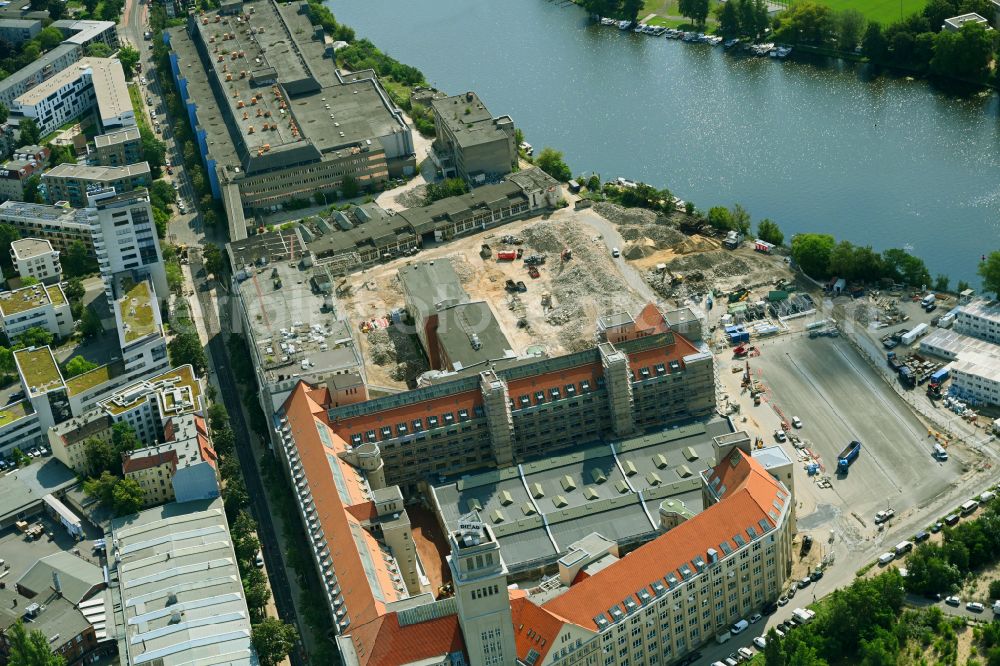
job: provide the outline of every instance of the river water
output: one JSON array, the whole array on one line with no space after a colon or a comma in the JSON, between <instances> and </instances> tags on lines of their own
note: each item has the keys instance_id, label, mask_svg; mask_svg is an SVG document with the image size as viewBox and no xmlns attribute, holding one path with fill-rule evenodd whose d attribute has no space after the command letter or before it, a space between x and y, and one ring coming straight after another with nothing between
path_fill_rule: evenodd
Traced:
<instances>
[{"instance_id":1,"label":"river water","mask_svg":"<svg viewBox=\"0 0 1000 666\"><path fill-rule=\"evenodd\" d=\"M925 259L931 271L979 284L975 269L981 254L1000 247L1000 105L994 93L960 99L936 91L924 82L871 74L867 68L837 61L801 62L735 56L719 48L635 34L590 24L581 9L544 0L327 0L336 17L400 61L419 67L433 86L453 94L475 89L495 115L509 114L537 151L548 145L562 150L574 173L597 172L605 179L623 176L666 187L706 211L711 205L742 203L756 219L770 217L780 224L787 238L794 232L818 231L877 248L905 247Z\"/></svg>"}]
</instances>

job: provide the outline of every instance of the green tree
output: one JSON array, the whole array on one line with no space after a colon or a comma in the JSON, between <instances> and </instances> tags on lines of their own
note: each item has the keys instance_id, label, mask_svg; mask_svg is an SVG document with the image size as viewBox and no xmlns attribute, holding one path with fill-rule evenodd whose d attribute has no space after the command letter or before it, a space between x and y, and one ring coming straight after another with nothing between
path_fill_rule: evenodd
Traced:
<instances>
[{"instance_id":1,"label":"green tree","mask_svg":"<svg viewBox=\"0 0 1000 666\"><path fill-rule=\"evenodd\" d=\"M968 21L958 32L948 31L939 32L933 42L933 56L930 61L930 72L937 76L951 77L969 81L982 82L986 80L994 53L994 41L992 36L982 24Z\"/></svg>"},{"instance_id":2,"label":"green tree","mask_svg":"<svg viewBox=\"0 0 1000 666\"><path fill-rule=\"evenodd\" d=\"M786 660L780 637L778 635L774 627L771 627L766 634L766 640L764 652L764 660L765 666L786 666Z\"/></svg>"},{"instance_id":3,"label":"green tree","mask_svg":"<svg viewBox=\"0 0 1000 666\"><path fill-rule=\"evenodd\" d=\"M11 374L15 372L16 368L14 360L13 351L9 348L4 346L0 346L0 374Z\"/></svg>"},{"instance_id":4,"label":"green tree","mask_svg":"<svg viewBox=\"0 0 1000 666\"><path fill-rule=\"evenodd\" d=\"M89 474L101 474L108 471L116 476L122 475L122 463L121 459L110 442L96 438L89 438L83 442L84 454Z\"/></svg>"},{"instance_id":5,"label":"green tree","mask_svg":"<svg viewBox=\"0 0 1000 666\"><path fill-rule=\"evenodd\" d=\"M149 189L151 204L156 207L166 210L176 201L177 193L165 180L158 180L153 183Z\"/></svg>"},{"instance_id":6,"label":"green tree","mask_svg":"<svg viewBox=\"0 0 1000 666\"><path fill-rule=\"evenodd\" d=\"M94 13L99 3L99 0L83 0L84 6L87 14L94 18Z\"/></svg>"},{"instance_id":7,"label":"green tree","mask_svg":"<svg viewBox=\"0 0 1000 666\"><path fill-rule=\"evenodd\" d=\"M83 337L88 339L100 335L103 331L103 326L99 316L89 307L85 307L82 312L80 329Z\"/></svg>"},{"instance_id":8,"label":"green tree","mask_svg":"<svg viewBox=\"0 0 1000 666\"><path fill-rule=\"evenodd\" d=\"M747 35L756 37L756 18L754 0L738 0L737 5L737 12L739 17L740 35Z\"/></svg>"},{"instance_id":9,"label":"green tree","mask_svg":"<svg viewBox=\"0 0 1000 666\"><path fill-rule=\"evenodd\" d=\"M140 54L137 49L130 45L126 44L119 49L117 56L127 76L130 77L140 59Z\"/></svg>"},{"instance_id":10,"label":"green tree","mask_svg":"<svg viewBox=\"0 0 1000 666\"><path fill-rule=\"evenodd\" d=\"M67 378L76 376L97 368L99 364L89 361L81 356L76 356L69 360L65 365L64 370L64 374Z\"/></svg>"},{"instance_id":11,"label":"green tree","mask_svg":"<svg viewBox=\"0 0 1000 666\"><path fill-rule=\"evenodd\" d=\"M644 0L622 0L621 15L624 20L635 22L638 18L639 11L643 8Z\"/></svg>"},{"instance_id":12,"label":"green tree","mask_svg":"<svg viewBox=\"0 0 1000 666\"><path fill-rule=\"evenodd\" d=\"M994 251L987 255L986 260L979 264L977 271L978 275L982 278L985 292L993 293L998 298L1000 298L1000 251Z\"/></svg>"},{"instance_id":13,"label":"green tree","mask_svg":"<svg viewBox=\"0 0 1000 666\"><path fill-rule=\"evenodd\" d=\"M44 328L38 327L32 327L17 336L18 344L24 347L39 347L51 345L55 338L54 334Z\"/></svg>"},{"instance_id":14,"label":"green tree","mask_svg":"<svg viewBox=\"0 0 1000 666\"><path fill-rule=\"evenodd\" d=\"M222 276L225 269L225 259L220 249L217 245L210 243L206 243L203 247L202 254L206 271L218 278Z\"/></svg>"},{"instance_id":15,"label":"green tree","mask_svg":"<svg viewBox=\"0 0 1000 666\"><path fill-rule=\"evenodd\" d=\"M704 27L709 11L710 5L709 0L679 0L678 5L678 9L682 16L689 18L699 27Z\"/></svg>"},{"instance_id":16,"label":"green tree","mask_svg":"<svg viewBox=\"0 0 1000 666\"><path fill-rule=\"evenodd\" d=\"M112 494L113 510L117 516L121 516L130 515L138 512L142 508L144 501L144 494L136 479L125 478L117 481L113 488Z\"/></svg>"},{"instance_id":17,"label":"green tree","mask_svg":"<svg viewBox=\"0 0 1000 666\"><path fill-rule=\"evenodd\" d=\"M713 228L720 231L724 231L734 229L734 223L731 212L723 206L714 206L708 210L707 220Z\"/></svg>"},{"instance_id":18,"label":"green tree","mask_svg":"<svg viewBox=\"0 0 1000 666\"><path fill-rule=\"evenodd\" d=\"M80 278L75 277L68 280L63 286L63 290L68 300L72 303L77 303L82 301L86 293L85 288Z\"/></svg>"},{"instance_id":19,"label":"green tree","mask_svg":"<svg viewBox=\"0 0 1000 666\"><path fill-rule=\"evenodd\" d=\"M780 24L775 28L775 39L784 42L797 44L824 45L834 30L834 16L832 11L828 6L807 0L793 5L780 16Z\"/></svg>"},{"instance_id":20,"label":"green tree","mask_svg":"<svg viewBox=\"0 0 1000 666\"><path fill-rule=\"evenodd\" d=\"M858 45L866 31L868 21L861 12L855 9L847 9L836 14L836 22L838 46L841 50L853 52Z\"/></svg>"},{"instance_id":21,"label":"green tree","mask_svg":"<svg viewBox=\"0 0 1000 666\"><path fill-rule=\"evenodd\" d=\"M139 130L143 159L149 163L151 169L157 169L165 165L166 161L166 148L165 144L156 138L155 134L144 125L140 125Z\"/></svg>"},{"instance_id":22,"label":"green tree","mask_svg":"<svg viewBox=\"0 0 1000 666\"><path fill-rule=\"evenodd\" d=\"M88 57L107 58L111 56L112 52L111 48L103 42L93 42L86 48ZM122 63L127 76L130 70L124 67L124 63Z\"/></svg>"},{"instance_id":23,"label":"green tree","mask_svg":"<svg viewBox=\"0 0 1000 666\"><path fill-rule=\"evenodd\" d=\"M601 182L599 176L595 175L591 175L587 182L586 186L589 191L594 192L599 192L601 189Z\"/></svg>"},{"instance_id":24,"label":"green tree","mask_svg":"<svg viewBox=\"0 0 1000 666\"><path fill-rule=\"evenodd\" d=\"M460 178L444 179L441 183L431 183L426 186L425 205L429 204L442 199L467 193L470 189L466 181Z\"/></svg>"},{"instance_id":25,"label":"green tree","mask_svg":"<svg viewBox=\"0 0 1000 666\"><path fill-rule=\"evenodd\" d=\"M223 404L219 403L212 403L207 411L208 421L213 434L225 427L229 425L229 417L228 412Z\"/></svg>"},{"instance_id":26,"label":"green tree","mask_svg":"<svg viewBox=\"0 0 1000 666\"><path fill-rule=\"evenodd\" d=\"M267 585L266 577L262 571L254 566L245 568L243 579L243 583L247 605L251 611L264 609L271 595Z\"/></svg>"},{"instance_id":27,"label":"green tree","mask_svg":"<svg viewBox=\"0 0 1000 666\"><path fill-rule=\"evenodd\" d=\"M751 218L749 213L741 204L737 203L730 210L730 215L732 222L732 228L744 235L749 235L751 228Z\"/></svg>"},{"instance_id":28,"label":"green tree","mask_svg":"<svg viewBox=\"0 0 1000 666\"><path fill-rule=\"evenodd\" d=\"M251 639L261 666L275 666L285 659L295 647L298 640L298 634L295 627L276 618L267 617L253 626Z\"/></svg>"},{"instance_id":29,"label":"green tree","mask_svg":"<svg viewBox=\"0 0 1000 666\"><path fill-rule=\"evenodd\" d=\"M347 175L341 180L340 193L342 199L352 199L358 196L360 192L360 188L356 179L353 176Z\"/></svg>"},{"instance_id":30,"label":"green tree","mask_svg":"<svg viewBox=\"0 0 1000 666\"><path fill-rule=\"evenodd\" d=\"M231 527L234 549L238 561L245 566L252 566L256 555L261 546L256 534L257 524L247 511L241 511Z\"/></svg>"},{"instance_id":31,"label":"green tree","mask_svg":"<svg viewBox=\"0 0 1000 666\"><path fill-rule=\"evenodd\" d=\"M730 1L717 5L715 11L716 16L719 23L719 34L728 39L741 35L741 26L739 13L736 0L730 0Z\"/></svg>"},{"instance_id":32,"label":"green tree","mask_svg":"<svg viewBox=\"0 0 1000 666\"><path fill-rule=\"evenodd\" d=\"M535 161L536 165L552 177L561 182L565 182L571 179L572 175L570 169L564 160L562 152L550 147L545 147L540 153Z\"/></svg>"},{"instance_id":33,"label":"green tree","mask_svg":"<svg viewBox=\"0 0 1000 666\"><path fill-rule=\"evenodd\" d=\"M880 24L871 21L867 27L864 35L862 39L862 51L865 56L869 58L872 62L879 63L885 62L888 51L888 43Z\"/></svg>"},{"instance_id":34,"label":"green tree","mask_svg":"<svg viewBox=\"0 0 1000 666\"><path fill-rule=\"evenodd\" d=\"M959 14L957 4L948 0L930 0L924 7L921 13L927 20L931 28L935 33L940 31L946 19L955 16Z\"/></svg>"},{"instance_id":35,"label":"green tree","mask_svg":"<svg viewBox=\"0 0 1000 666\"><path fill-rule=\"evenodd\" d=\"M119 455L132 452L141 447L141 443L138 438L134 429L131 425L126 422L122 421L113 425L112 430L112 446Z\"/></svg>"},{"instance_id":36,"label":"green tree","mask_svg":"<svg viewBox=\"0 0 1000 666\"><path fill-rule=\"evenodd\" d=\"M882 256L885 276L913 287L925 287L931 284L931 280L929 272L921 259L910 254L906 250L891 248L883 251Z\"/></svg>"},{"instance_id":37,"label":"green tree","mask_svg":"<svg viewBox=\"0 0 1000 666\"><path fill-rule=\"evenodd\" d=\"M168 350L171 362L175 366L190 364L197 375L202 376L207 368L207 361L204 349L197 334L192 332L185 332L177 335L168 344Z\"/></svg>"},{"instance_id":38,"label":"green tree","mask_svg":"<svg viewBox=\"0 0 1000 666\"><path fill-rule=\"evenodd\" d=\"M48 0L46 7L49 14L49 18L53 21L61 20L65 18L67 13L66 4L63 0Z\"/></svg>"},{"instance_id":39,"label":"green tree","mask_svg":"<svg viewBox=\"0 0 1000 666\"><path fill-rule=\"evenodd\" d=\"M35 174L26 179L23 189L23 198L26 203L44 203L44 199L41 195L40 184L41 184L40 175Z\"/></svg>"},{"instance_id":40,"label":"green tree","mask_svg":"<svg viewBox=\"0 0 1000 666\"><path fill-rule=\"evenodd\" d=\"M753 30L751 34L758 39L764 36L771 26L771 21L768 3L763 0L754 0L753 5Z\"/></svg>"},{"instance_id":41,"label":"green tree","mask_svg":"<svg viewBox=\"0 0 1000 666\"><path fill-rule=\"evenodd\" d=\"M109 508L113 508L113 493L115 484L119 478L108 471L104 469L99 477L86 479L82 485L86 494L97 499L103 505Z\"/></svg>"},{"instance_id":42,"label":"green tree","mask_svg":"<svg viewBox=\"0 0 1000 666\"><path fill-rule=\"evenodd\" d=\"M758 222L757 235L760 239L778 246L783 245L784 236L778 225L773 221L768 218L764 218Z\"/></svg>"},{"instance_id":43,"label":"green tree","mask_svg":"<svg viewBox=\"0 0 1000 666\"><path fill-rule=\"evenodd\" d=\"M61 43L64 39L62 32L58 29L50 25L44 29L34 38L44 51L49 51Z\"/></svg>"},{"instance_id":44,"label":"green tree","mask_svg":"<svg viewBox=\"0 0 1000 666\"><path fill-rule=\"evenodd\" d=\"M0 224L0 247L9 248L12 242L19 239L20 235L16 228L9 224ZM0 266L5 272L9 272L13 271L13 260L9 251L4 252L0 252Z\"/></svg>"},{"instance_id":45,"label":"green tree","mask_svg":"<svg viewBox=\"0 0 1000 666\"><path fill-rule=\"evenodd\" d=\"M9 663L19 666L62 666L66 663L63 658L52 653L48 637L37 629L28 630L19 617L16 622L7 630L7 641L9 645ZM270 665L274 666L275 662Z\"/></svg>"},{"instance_id":46,"label":"green tree","mask_svg":"<svg viewBox=\"0 0 1000 666\"><path fill-rule=\"evenodd\" d=\"M82 241L77 240L72 242L66 252L60 254L60 260L64 273L68 278L83 277L97 272L98 268L96 259L90 256L86 247Z\"/></svg>"},{"instance_id":47,"label":"green tree","mask_svg":"<svg viewBox=\"0 0 1000 666\"><path fill-rule=\"evenodd\" d=\"M933 289L939 292L947 292L949 288L950 279L947 275L943 274L939 274L935 277Z\"/></svg>"},{"instance_id":48,"label":"green tree","mask_svg":"<svg viewBox=\"0 0 1000 666\"><path fill-rule=\"evenodd\" d=\"M0 104L0 125L1 125L7 122L9 115L9 110L7 106L1 103Z\"/></svg>"},{"instance_id":49,"label":"green tree","mask_svg":"<svg viewBox=\"0 0 1000 666\"><path fill-rule=\"evenodd\" d=\"M808 275L815 278L823 278L827 276L830 256L836 242L832 235L824 234L796 234L791 241L791 251L792 257L798 266Z\"/></svg>"},{"instance_id":50,"label":"green tree","mask_svg":"<svg viewBox=\"0 0 1000 666\"><path fill-rule=\"evenodd\" d=\"M18 124L19 138L20 145L38 144L41 138L40 129L35 120L31 118L22 118Z\"/></svg>"}]
</instances>

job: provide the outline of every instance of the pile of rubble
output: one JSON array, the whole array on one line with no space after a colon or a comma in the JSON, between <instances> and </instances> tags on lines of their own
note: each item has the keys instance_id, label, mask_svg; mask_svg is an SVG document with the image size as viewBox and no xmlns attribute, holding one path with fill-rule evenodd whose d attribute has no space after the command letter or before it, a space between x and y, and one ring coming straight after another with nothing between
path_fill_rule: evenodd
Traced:
<instances>
[{"instance_id":1,"label":"pile of rubble","mask_svg":"<svg viewBox=\"0 0 1000 666\"><path fill-rule=\"evenodd\" d=\"M409 335L393 326L387 329L378 329L370 331L367 335L367 340L369 347L369 355L373 363L380 366L392 366L390 373L391 378L398 381L409 381L428 370L428 366L415 341L415 336Z\"/></svg>"},{"instance_id":2,"label":"pile of rubble","mask_svg":"<svg viewBox=\"0 0 1000 666\"><path fill-rule=\"evenodd\" d=\"M425 204L427 193L426 185L419 185L403 192L396 196L394 200L396 204L405 208L411 208L423 206Z\"/></svg>"}]
</instances>

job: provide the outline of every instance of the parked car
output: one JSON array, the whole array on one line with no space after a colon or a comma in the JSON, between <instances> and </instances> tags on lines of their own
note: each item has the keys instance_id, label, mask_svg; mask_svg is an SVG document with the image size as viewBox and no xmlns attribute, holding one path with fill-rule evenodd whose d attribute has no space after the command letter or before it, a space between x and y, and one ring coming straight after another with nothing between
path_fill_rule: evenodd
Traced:
<instances>
[{"instance_id":1,"label":"parked car","mask_svg":"<svg viewBox=\"0 0 1000 666\"><path fill-rule=\"evenodd\" d=\"M803 589L810 585L812 581L811 577L807 576L798 581L798 588Z\"/></svg>"},{"instance_id":2,"label":"parked car","mask_svg":"<svg viewBox=\"0 0 1000 666\"><path fill-rule=\"evenodd\" d=\"M758 636L753 639L753 644L760 650L764 650L766 646L766 638L763 636Z\"/></svg>"},{"instance_id":3,"label":"parked car","mask_svg":"<svg viewBox=\"0 0 1000 666\"><path fill-rule=\"evenodd\" d=\"M971 602L966 605L966 609L973 612L977 613L981 613L985 610L985 606L981 603L977 602Z\"/></svg>"},{"instance_id":4,"label":"parked car","mask_svg":"<svg viewBox=\"0 0 1000 666\"><path fill-rule=\"evenodd\" d=\"M802 422L800 418L796 416L792 416L791 423L793 427L797 429L801 429L803 426Z\"/></svg>"},{"instance_id":5,"label":"parked car","mask_svg":"<svg viewBox=\"0 0 1000 666\"><path fill-rule=\"evenodd\" d=\"M787 437L784 431L777 428L774 432L775 439L779 442L786 442Z\"/></svg>"},{"instance_id":6,"label":"parked car","mask_svg":"<svg viewBox=\"0 0 1000 666\"><path fill-rule=\"evenodd\" d=\"M620 252L619 248L615 247L613 247L611 253L613 258L619 258L620 256Z\"/></svg>"},{"instance_id":7,"label":"parked car","mask_svg":"<svg viewBox=\"0 0 1000 666\"><path fill-rule=\"evenodd\" d=\"M744 660L748 660L752 659L754 655L753 651L746 647L740 647L737 652Z\"/></svg>"},{"instance_id":8,"label":"parked car","mask_svg":"<svg viewBox=\"0 0 1000 666\"><path fill-rule=\"evenodd\" d=\"M777 602L778 606L783 606L788 605L789 601L787 597L782 596L781 598L780 596Z\"/></svg>"},{"instance_id":9,"label":"parked car","mask_svg":"<svg viewBox=\"0 0 1000 666\"><path fill-rule=\"evenodd\" d=\"M945 603L950 606L957 607L961 606L961 601L958 597L954 596L950 596L945 599Z\"/></svg>"},{"instance_id":10,"label":"parked car","mask_svg":"<svg viewBox=\"0 0 1000 666\"><path fill-rule=\"evenodd\" d=\"M257 568L264 568L264 561L262 553L259 549L256 554L254 563Z\"/></svg>"},{"instance_id":11,"label":"parked car","mask_svg":"<svg viewBox=\"0 0 1000 666\"><path fill-rule=\"evenodd\" d=\"M895 510L890 508L888 509L879 511L875 514L874 521L876 525L881 524L890 520L895 516Z\"/></svg>"},{"instance_id":12,"label":"parked car","mask_svg":"<svg viewBox=\"0 0 1000 666\"><path fill-rule=\"evenodd\" d=\"M886 552L881 555L878 559L878 564L884 566L891 562L895 559L895 552Z\"/></svg>"},{"instance_id":13,"label":"parked car","mask_svg":"<svg viewBox=\"0 0 1000 666\"><path fill-rule=\"evenodd\" d=\"M762 615L760 613L756 613L752 615L751 615L749 619L748 620L750 624L754 624L762 619Z\"/></svg>"},{"instance_id":14,"label":"parked car","mask_svg":"<svg viewBox=\"0 0 1000 666\"><path fill-rule=\"evenodd\" d=\"M823 576L823 570L817 569L809 576L813 582L819 581Z\"/></svg>"}]
</instances>

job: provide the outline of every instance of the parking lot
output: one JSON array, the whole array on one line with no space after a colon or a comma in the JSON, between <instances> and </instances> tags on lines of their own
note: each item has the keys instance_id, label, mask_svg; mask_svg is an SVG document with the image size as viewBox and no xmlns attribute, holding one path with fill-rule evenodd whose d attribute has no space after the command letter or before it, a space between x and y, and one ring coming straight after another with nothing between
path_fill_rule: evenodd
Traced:
<instances>
[{"instance_id":1,"label":"parking lot","mask_svg":"<svg viewBox=\"0 0 1000 666\"><path fill-rule=\"evenodd\" d=\"M858 355L848 343L840 338L792 336L769 343L756 365L755 375L767 386L768 402L788 419L798 415L805 425L799 433L807 442L824 475L831 476L833 488L821 492L831 493L830 504L839 505L842 513L855 513L871 528L875 511L891 506L898 513L923 504L950 488L961 477L961 462L954 455L950 461L938 462L931 456L932 446L926 430L907 405ZM852 440L862 441L862 452L845 477L837 478L836 469L837 455ZM828 524L837 512L826 509L820 516L798 515L800 525L811 530Z\"/></svg>"}]
</instances>

